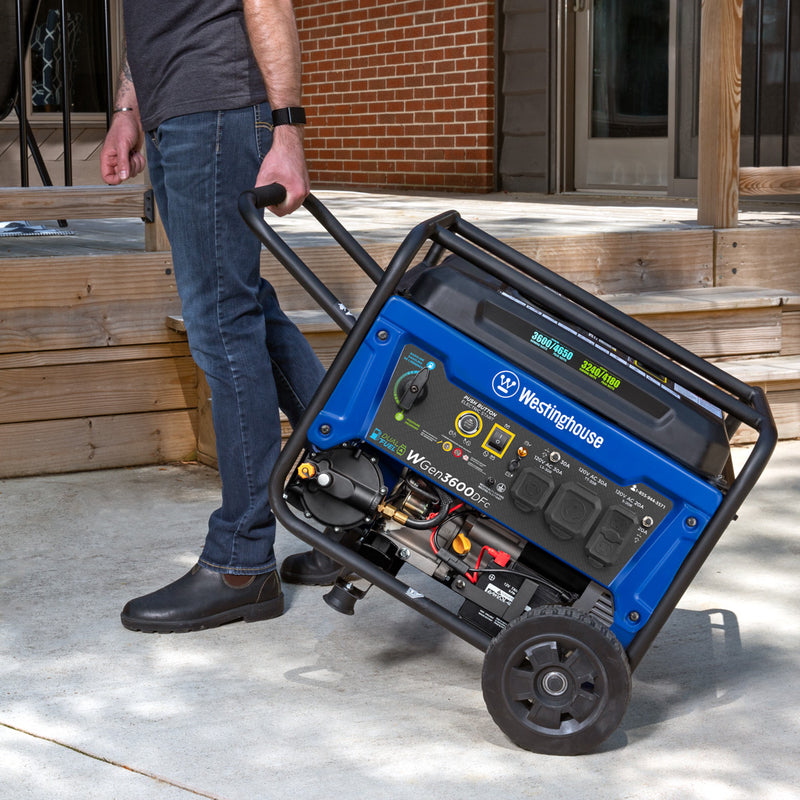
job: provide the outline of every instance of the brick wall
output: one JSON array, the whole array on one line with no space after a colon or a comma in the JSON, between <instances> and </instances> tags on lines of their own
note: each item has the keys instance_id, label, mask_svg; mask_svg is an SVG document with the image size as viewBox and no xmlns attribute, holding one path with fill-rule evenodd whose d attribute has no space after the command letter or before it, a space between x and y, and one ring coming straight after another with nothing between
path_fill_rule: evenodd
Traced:
<instances>
[{"instance_id":1,"label":"brick wall","mask_svg":"<svg viewBox=\"0 0 800 800\"><path fill-rule=\"evenodd\" d=\"M384 0L294 0L303 49L304 101L309 117L305 142L314 184L430 190L491 191L494 187L494 0L414 0L395 2Z\"/></svg>"}]
</instances>

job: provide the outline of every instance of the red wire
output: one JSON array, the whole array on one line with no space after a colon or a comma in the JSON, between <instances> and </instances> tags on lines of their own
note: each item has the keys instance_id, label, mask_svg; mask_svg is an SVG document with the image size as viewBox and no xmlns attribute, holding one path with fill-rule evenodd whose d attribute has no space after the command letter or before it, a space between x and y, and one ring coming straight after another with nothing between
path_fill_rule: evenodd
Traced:
<instances>
[{"instance_id":1,"label":"red wire","mask_svg":"<svg viewBox=\"0 0 800 800\"><path fill-rule=\"evenodd\" d=\"M477 583L478 577L478 571L480 567L480 563L484 552L491 549L484 545L480 550L472 575L468 574L466 576L473 584Z\"/></svg>"},{"instance_id":2,"label":"red wire","mask_svg":"<svg viewBox=\"0 0 800 800\"><path fill-rule=\"evenodd\" d=\"M445 522L460 508L465 505L464 503L460 503L449 510L448 516L441 524L433 529L429 540L433 553L438 555L438 550L435 544L435 538L438 531L441 526ZM429 518L435 516L435 513L429 514Z\"/></svg>"},{"instance_id":3,"label":"red wire","mask_svg":"<svg viewBox=\"0 0 800 800\"><path fill-rule=\"evenodd\" d=\"M466 576L473 584L477 583L480 564L484 553L488 551L498 563L504 566L501 560L501 557L507 563L509 558L508 554L497 550L488 546L483 546L480 551L471 574L467 573ZM436 535L440 526L433 529L429 538L429 543L434 554L438 553L435 541ZM460 508L465 504L460 503L452 508L447 518L448 519ZM435 515L431 514L429 518Z\"/></svg>"}]
</instances>

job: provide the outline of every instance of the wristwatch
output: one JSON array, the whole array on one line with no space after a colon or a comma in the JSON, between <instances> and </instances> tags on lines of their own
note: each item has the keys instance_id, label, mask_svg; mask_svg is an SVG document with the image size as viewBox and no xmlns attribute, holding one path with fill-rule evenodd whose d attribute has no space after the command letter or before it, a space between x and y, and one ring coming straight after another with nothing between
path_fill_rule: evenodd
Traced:
<instances>
[{"instance_id":1,"label":"wristwatch","mask_svg":"<svg viewBox=\"0 0 800 800\"><path fill-rule=\"evenodd\" d=\"M288 107L272 110L272 121L273 127L284 125L301 125L306 124L306 118L305 109L301 107Z\"/></svg>"}]
</instances>

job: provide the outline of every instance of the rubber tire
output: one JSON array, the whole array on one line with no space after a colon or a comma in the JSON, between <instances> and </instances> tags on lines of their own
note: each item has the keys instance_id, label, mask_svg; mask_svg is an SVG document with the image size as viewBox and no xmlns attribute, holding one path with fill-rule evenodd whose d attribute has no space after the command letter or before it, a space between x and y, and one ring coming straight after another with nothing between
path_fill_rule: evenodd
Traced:
<instances>
[{"instance_id":1,"label":"rubber tire","mask_svg":"<svg viewBox=\"0 0 800 800\"><path fill-rule=\"evenodd\" d=\"M539 753L555 755L577 755L593 751L616 730L626 711L631 691L631 672L625 651L613 633L589 614L563 606L542 606L516 619L495 637L487 650L482 669L482 690L487 709L498 727L518 746Z\"/></svg>"}]
</instances>

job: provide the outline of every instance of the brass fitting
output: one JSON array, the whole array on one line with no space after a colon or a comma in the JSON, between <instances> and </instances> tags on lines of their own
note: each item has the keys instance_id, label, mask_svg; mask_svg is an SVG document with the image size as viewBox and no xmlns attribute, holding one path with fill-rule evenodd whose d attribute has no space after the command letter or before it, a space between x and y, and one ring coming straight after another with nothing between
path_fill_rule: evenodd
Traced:
<instances>
[{"instance_id":1,"label":"brass fitting","mask_svg":"<svg viewBox=\"0 0 800 800\"><path fill-rule=\"evenodd\" d=\"M398 522L403 526L408 521L409 516L398 509L388 504L382 503L377 506L377 511L388 518Z\"/></svg>"}]
</instances>

